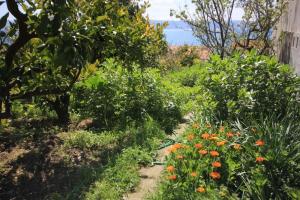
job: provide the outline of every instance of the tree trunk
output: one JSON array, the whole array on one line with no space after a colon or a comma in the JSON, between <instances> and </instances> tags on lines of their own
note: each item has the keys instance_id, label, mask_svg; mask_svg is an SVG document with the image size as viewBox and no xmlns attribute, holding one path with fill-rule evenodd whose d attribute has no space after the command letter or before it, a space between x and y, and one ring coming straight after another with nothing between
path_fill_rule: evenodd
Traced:
<instances>
[{"instance_id":1,"label":"tree trunk","mask_svg":"<svg viewBox=\"0 0 300 200\"><path fill-rule=\"evenodd\" d=\"M60 124L67 125L70 121L69 109L70 99L70 95L66 93L66 94L61 95L57 97L56 98L55 102L52 102L52 106L57 115L58 119Z\"/></svg>"}]
</instances>

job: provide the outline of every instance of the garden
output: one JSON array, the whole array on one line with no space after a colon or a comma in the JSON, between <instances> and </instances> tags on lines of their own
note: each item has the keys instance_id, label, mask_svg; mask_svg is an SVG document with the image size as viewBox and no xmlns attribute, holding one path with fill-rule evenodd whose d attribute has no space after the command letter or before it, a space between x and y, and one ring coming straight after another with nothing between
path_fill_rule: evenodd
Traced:
<instances>
[{"instance_id":1,"label":"garden","mask_svg":"<svg viewBox=\"0 0 300 200\"><path fill-rule=\"evenodd\" d=\"M283 7L270 7L262 2L261 10L254 9L254 5L240 2L249 15L257 16L255 12L272 12L271 20L259 19L260 29L253 29L258 45L251 46L253 38L245 38L248 32L230 33L220 37L213 34L203 38L203 31L209 34L211 26L199 28L194 22L201 19L191 19L183 12L174 15L197 29L193 29L205 47L182 46L175 48L169 48L163 32L167 24L152 25L145 13L149 5L136 2L115 0L109 1L96 0L88 1L23 1L7 0L0 2L0 6L7 6L8 14L0 15L0 55L0 199L38 199L61 200L66 199L107 200L130 199L129 195L143 190L143 199L154 200L239 199L298 199L300 195L300 78L290 65L280 63L271 50L271 39L264 37L278 20ZM138 188L146 177L141 174L141 169L147 170L159 167L159 179L148 188ZM258 25L245 17L245 30ZM210 54L203 60L198 54L205 49ZM210 1L201 8L216 9ZM231 1L219 1L227 10ZM178 124L185 124L184 128L178 133ZM218 41L218 45L204 41ZM206 12L207 17L213 17L212 13ZM220 26L228 23L221 19ZM233 30L224 25L228 32ZM11 21L9 15L15 17Z\"/></svg>"}]
</instances>

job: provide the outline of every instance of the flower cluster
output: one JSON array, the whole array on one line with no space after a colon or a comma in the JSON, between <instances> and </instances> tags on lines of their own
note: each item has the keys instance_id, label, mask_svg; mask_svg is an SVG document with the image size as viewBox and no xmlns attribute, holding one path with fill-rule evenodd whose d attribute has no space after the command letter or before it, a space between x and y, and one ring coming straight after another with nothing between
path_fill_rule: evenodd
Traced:
<instances>
[{"instance_id":1,"label":"flower cluster","mask_svg":"<svg viewBox=\"0 0 300 200\"><path fill-rule=\"evenodd\" d=\"M227 127L221 126L215 129L209 122L201 127L198 123L193 125L190 131L183 137L181 142L173 145L168 149L168 164L166 168L167 179L171 185L175 183L184 183L184 185L190 185L195 193L205 193L209 191L208 185L220 185L227 181L226 180L238 166L238 163L233 163L232 161L240 156L244 151L244 150L240 132L235 132L226 128ZM262 148L266 143L261 139L260 139L252 143L253 148ZM254 163L261 164L267 159L261 156L257 156Z\"/></svg>"}]
</instances>

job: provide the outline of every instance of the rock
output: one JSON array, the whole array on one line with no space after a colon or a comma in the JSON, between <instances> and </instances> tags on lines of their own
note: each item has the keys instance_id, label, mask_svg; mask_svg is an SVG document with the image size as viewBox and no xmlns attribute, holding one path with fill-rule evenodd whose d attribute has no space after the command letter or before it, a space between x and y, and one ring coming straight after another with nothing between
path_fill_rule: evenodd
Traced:
<instances>
[{"instance_id":1,"label":"rock","mask_svg":"<svg viewBox=\"0 0 300 200\"><path fill-rule=\"evenodd\" d=\"M84 129L84 130L92 127L94 123L94 120L92 118L88 118L84 120L83 120L77 125L77 129Z\"/></svg>"}]
</instances>

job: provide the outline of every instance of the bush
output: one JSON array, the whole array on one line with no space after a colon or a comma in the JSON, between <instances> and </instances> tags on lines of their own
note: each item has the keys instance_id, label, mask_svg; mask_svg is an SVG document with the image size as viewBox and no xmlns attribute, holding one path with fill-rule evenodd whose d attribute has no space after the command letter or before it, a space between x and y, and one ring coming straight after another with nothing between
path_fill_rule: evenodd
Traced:
<instances>
[{"instance_id":1,"label":"bush","mask_svg":"<svg viewBox=\"0 0 300 200\"><path fill-rule=\"evenodd\" d=\"M210 96L208 92L204 90L202 85L197 83L205 77L206 72L205 65L201 64L198 64L191 67L186 67L176 71L172 71L165 75L162 82L163 86L175 97L177 103L180 107L182 113L186 114L190 112L200 112L204 114L206 108L209 108L209 112L214 105L210 105L215 102L212 101Z\"/></svg>"},{"instance_id":2,"label":"bush","mask_svg":"<svg viewBox=\"0 0 300 200\"><path fill-rule=\"evenodd\" d=\"M111 144L116 143L120 137L121 137L122 133L114 132L103 132L99 133L84 131L79 131L75 132L71 132L67 134L69 135L65 138L64 146L67 148L77 148L83 150L99 150L104 147Z\"/></svg>"},{"instance_id":3,"label":"bush","mask_svg":"<svg viewBox=\"0 0 300 200\"><path fill-rule=\"evenodd\" d=\"M73 101L73 109L83 117L91 117L95 119L98 126L105 129L120 128L126 128L126 124L129 122L143 122L146 118L149 115L158 122L168 133L177 123L181 119L181 115L177 106L173 101L172 97L160 86L159 74L152 70L143 71L134 67L132 71L123 68L112 60L108 60L104 66L93 75L77 84L74 90Z\"/></svg>"},{"instance_id":4,"label":"bush","mask_svg":"<svg viewBox=\"0 0 300 200\"><path fill-rule=\"evenodd\" d=\"M265 56L257 55L255 51L253 51L244 55L237 54L232 57L221 60L219 56L212 56L206 67L206 74L204 79L199 84L203 86L207 92L211 95L216 105L217 106L212 108L214 114L221 120L231 119L235 120L236 118L245 119L249 117L258 118L262 116L268 116L271 112L282 118L288 112L289 108L299 105L299 98L300 78L296 76L288 65L279 64L276 59Z\"/></svg>"}]
</instances>

